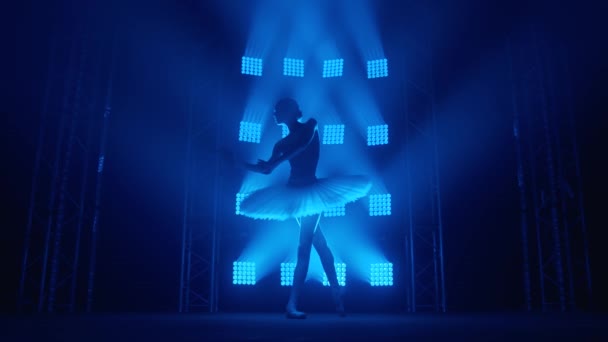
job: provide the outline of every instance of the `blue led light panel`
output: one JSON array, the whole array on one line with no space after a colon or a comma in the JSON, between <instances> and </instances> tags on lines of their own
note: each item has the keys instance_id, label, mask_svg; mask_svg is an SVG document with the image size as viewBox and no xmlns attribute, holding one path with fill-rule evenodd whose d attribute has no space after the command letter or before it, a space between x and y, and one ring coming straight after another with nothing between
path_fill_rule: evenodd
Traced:
<instances>
[{"instance_id":1,"label":"blue led light panel","mask_svg":"<svg viewBox=\"0 0 608 342\"><path fill-rule=\"evenodd\" d=\"M256 143L260 143L261 137L262 125L258 123L246 122L242 121L240 124L239 137L239 141L245 142Z\"/></svg>"},{"instance_id":2,"label":"blue led light panel","mask_svg":"<svg viewBox=\"0 0 608 342\"><path fill-rule=\"evenodd\" d=\"M284 75L287 76L300 77L304 77L304 60L285 58L284 61Z\"/></svg>"},{"instance_id":3,"label":"blue led light panel","mask_svg":"<svg viewBox=\"0 0 608 342\"><path fill-rule=\"evenodd\" d=\"M367 61L367 71L368 79L374 78L387 77L388 75L388 66L387 59L381 59L377 60Z\"/></svg>"},{"instance_id":4,"label":"blue led light panel","mask_svg":"<svg viewBox=\"0 0 608 342\"><path fill-rule=\"evenodd\" d=\"M97 172L102 174L103 170L105 157L103 154L99 157L98 162Z\"/></svg>"},{"instance_id":5,"label":"blue led light panel","mask_svg":"<svg viewBox=\"0 0 608 342\"><path fill-rule=\"evenodd\" d=\"M289 128L285 125L281 125L282 127L282 138L285 138L289 133Z\"/></svg>"},{"instance_id":6,"label":"blue led light panel","mask_svg":"<svg viewBox=\"0 0 608 342\"><path fill-rule=\"evenodd\" d=\"M345 286L346 274L346 265L343 263L335 263L335 266L339 285L341 286ZM323 277L323 284L324 286L328 286L330 285L326 274L324 272Z\"/></svg>"},{"instance_id":7,"label":"blue led light panel","mask_svg":"<svg viewBox=\"0 0 608 342\"><path fill-rule=\"evenodd\" d=\"M332 217L345 216L345 205L340 206L331 208L330 208L324 212L324 216L327 217Z\"/></svg>"},{"instance_id":8,"label":"blue led light panel","mask_svg":"<svg viewBox=\"0 0 608 342\"><path fill-rule=\"evenodd\" d=\"M233 285L255 285L256 281L255 272L255 262L239 262L235 261L233 264Z\"/></svg>"},{"instance_id":9,"label":"blue led light panel","mask_svg":"<svg viewBox=\"0 0 608 342\"><path fill-rule=\"evenodd\" d=\"M374 126L368 126L367 133L367 142L368 146L386 145L389 141L388 132L388 125L376 125Z\"/></svg>"},{"instance_id":10,"label":"blue led light panel","mask_svg":"<svg viewBox=\"0 0 608 342\"><path fill-rule=\"evenodd\" d=\"M293 282L295 266L295 263L281 263L280 278L281 276L281 286L293 286Z\"/></svg>"},{"instance_id":11,"label":"blue led light panel","mask_svg":"<svg viewBox=\"0 0 608 342\"><path fill-rule=\"evenodd\" d=\"M242 193L238 193L236 194L236 198L235 211L236 215L241 215L240 208L240 206L241 202L250 194Z\"/></svg>"},{"instance_id":12,"label":"blue led light panel","mask_svg":"<svg viewBox=\"0 0 608 342\"><path fill-rule=\"evenodd\" d=\"M343 74L343 59L336 59L332 60L325 60L323 66L323 78L337 77L341 77Z\"/></svg>"},{"instance_id":13,"label":"blue led light panel","mask_svg":"<svg viewBox=\"0 0 608 342\"><path fill-rule=\"evenodd\" d=\"M369 216L387 216L391 215L391 194L378 194L376 195L370 195L369 198L370 202L369 209Z\"/></svg>"},{"instance_id":14,"label":"blue led light panel","mask_svg":"<svg viewBox=\"0 0 608 342\"><path fill-rule=\"evenodd\" d=\"M393 267L392 263L376 263L371 265L371 286L393 286Z\"/></svg>"},{"instance_id":15,"label":"blue led light panel","mask_svg":"<svg viewBox=\"0 0 608 342\"><path fill-rule=\"evenodd\" d=\"M322 144L344 144L344 135L345 125L324 125L323 133L323 137Z\"/></svg>"},{"instance_id":16,"label":"blue led light panel","mask_svg":"<svg viewBox=\"0 0 608 342\"><path fill-rule=\"evenodd\" d=\"M241 70L242 74L252 75L257 76L262 76L262 70L263 68L262 59L243 56L242 59L242 65Z\"/></svg>"}]
</instances>

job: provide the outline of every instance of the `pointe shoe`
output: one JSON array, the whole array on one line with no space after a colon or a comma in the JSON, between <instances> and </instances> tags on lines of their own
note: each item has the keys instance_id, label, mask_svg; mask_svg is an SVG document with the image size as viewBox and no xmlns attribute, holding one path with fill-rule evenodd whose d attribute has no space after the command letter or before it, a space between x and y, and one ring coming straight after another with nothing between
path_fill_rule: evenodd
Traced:
<instances>
[{"instance_id":1,"label":"pointe shoe","mask_svg":"<svg viewBox=\"0 0 608 342\"><path fill-rule=\"evenodd\" d=\"M291 311L287 311L286 314L286 318L291 319L306 319L306 313L295 310Z\"/></svg>"},{"instance_id":2,"label":"pointe shoe","mask_svg":"<svg viewBox=\"0 0 608 342\"><path fill-rule=\"evenodd\" d=\"M288 304L286 308L286 318L291 319L305 319L306 317L306 313L299 311L295 308L295 305L292 305Z\"/></svg>"}]
</instances>

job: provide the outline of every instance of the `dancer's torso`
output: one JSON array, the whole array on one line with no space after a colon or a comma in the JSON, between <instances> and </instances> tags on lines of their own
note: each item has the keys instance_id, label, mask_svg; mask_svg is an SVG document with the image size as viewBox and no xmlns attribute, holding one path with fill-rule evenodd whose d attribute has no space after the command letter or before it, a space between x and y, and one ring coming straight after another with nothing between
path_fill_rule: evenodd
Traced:
<instances>
[{"instance_id":1,"label":"dancer's torso","mask_svg":"<svg viewBox=\"0 0 608 342\"><path fill-rule=\"evenodd\" d=\"M319 158L320 148L320 141L317 129L315 131L313 139L303 151L289 160L291 171L288 184L296 186L301 185L307 185L313 183L316 179L316 170Z\"/></svg>"}]
</instances>

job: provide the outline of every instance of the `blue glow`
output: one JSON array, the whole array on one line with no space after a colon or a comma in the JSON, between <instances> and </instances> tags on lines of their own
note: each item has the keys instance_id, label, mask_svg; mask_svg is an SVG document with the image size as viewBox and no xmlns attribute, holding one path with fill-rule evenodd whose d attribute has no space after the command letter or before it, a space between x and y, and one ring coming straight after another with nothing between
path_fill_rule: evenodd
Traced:
<instances>
[{"instance_id":1,"label":"blue glow","mask_svg":"<svg viewBox=\"0 0 608 342\"><path fill-rule=\"evenodd\" d=\"M341 77L343 74L343 64L344 60L342 59L336 59L332 60L325 60L323 66L323 78L337 77Z\"/></svg>"},{"instance_id":2,"label":"blue glow","mask_svg":"<svg viewBox=\"0 0 608 342\"><path fill-rule=\"evenodd\" d=\"M241 70L242 74L252 75L257 76L262 76L262 72L263 66L262 59L242 56L242 66Z\"/></svg>"},{"instance_id":3,"label":"blue glow","mask_svg":"<svg viewBox=\"0 0 608 342\"><path fill-rule=\"evenodd\" d=\"M366 219L357 212L353 211L351 214L350 210L347 216L337 219L331 219L327 218L323 227L323 232L331 248L337 262L346 262L348 266L349 287L353 285L353 279L360 279L369 285L370 279L370 263L380 263L389 261L385 255L381 241L377 237L377 230L370 230L370 218ZM322 281L323 272L321 268L319 275L316 279ZM295 254L296 247L294 245L293 249ZM368 215L364 211L362 215ZM311 258L311 270L313 264Z\"/></svg>"},{"instance_id":4,"label":"blue glow","mask_svg":"<svg viewBox=\"0 0 608 342\"><path fill-rule=\"evenodd\" d=\"M345 125L324 125L323 133L323 137L322 144L344 144L344 135Z\"/></svg>"},{"instance_id":5,"label":"blue glow","mask_svg":"<svg viewBox=\"0 0 608 342\"><path fill-rule=\"evenodd\" d=\"M368 126L367 133L367 142L368 146L386 145L389 141L388 136L388 125L376 125L374 126Z\"/></svg>"},{"instance_id":6,"label":"blue glow","mask_svg":"<svg viewBox=\"0 0 608 342\"><path fill-rule=\"evenodd\" d=\"M282 127L282 138L285 138L289 133L289 128L285 125L281 125Z\"/></svg>"},{"instance_id":7,"label":"blue glow","mask_svg":"<svg viewBox=\"0 0 608 342\"><path fill-rule=\"evenodd\" d=\"M99 158L98 162L98 166L97 171L98 173L102 173L104 164L105 156L103 155L102 154Z\"/></svg>"},{"instance_id":8,"label":"blue glow","mask_svg":"<svg viewBox=\"0 0 608 342\"><path fill-rule=\"evenodd\" d=\"M359 130L363 136L365 136L367 127L371 125L377 125L385 123L384 116L381 111L377 96L374 95L373 86L370 82L366 82L362 80L351 80L340 85L340 92L338 92L339 101L344 105L344 109L349 113L349 127L352 126ZM322 82L322 84L327 84L327 82Z\"/></svg>"},{"instance_id":9,"label":"blue glow","mask_svg":"<svg viewBox=\"0 0 608 342\"><path fill-rule=\"evenodd\" d=\"M256 285L255 262L239 262L235 261L233 264L233 285Z\"/></svg>"},{"instance_id":10,"label":"blue glow","mask_svg":"<svg viewBox=\"0 0 608 342\"><path fill-rule=\"evenodd\" d=\"M391 194L378 194L376 195L370 195L369 198L370 202L369 211L369 216L387 216L391 215Z\"/></svg>"},{"instance_id":11,"label":"blue glow","mask_svg":"<svg viewBox=\"0 0 608 342\"><path fill-rule=\"evenodd\" d=\"M388 76L388 66L387 59L381 59L377 60L367 61L367 74L369 79L373 78L386 77Z\"/></svg>"},{"instance_id":12,"label":"blue glow","mask_svg":"<svg viewBox=\"0 0 608 342\"><path fill-rule=\"evenodd\" d=\"M332 208L331 208L325 211L324 214L325 217L332 217L345 216L345 205L344 205L336 207Z\"/></svg>"},{"instance_id":13,"label":"blue glow","mask_svg":"<svg viewBox=\"0 0 608 342\"><path fill-rule=\"evenodd\" d=\"M342 28L346 29L352 38L352 42L355 46L361 56L367 60L373 60L385 57L380 30L382 23L377 21L377 17L374 13L374 8L379 1L343 1L343 4L348 6L348 10L344 12Z\"/></svg>"},{"instance_id":14,"label":"blue glow","mask_svg":"<svg viewBox=\"0 0 608 342\"><path fill-rule=\"evenodd\" d=\"M260 143L261 137L262 125L257 123L248 122L242 121L240 124L239 137L239 141L254 143Z\"/></svg>"},{"instance_id":15,"label":"blue glow","mask_svg":"<svg viewBox=\"0 0 608 342\"><path fill-rule=\"evenodd\" d=\"M376 263L371 265L371 286L393 286L393 263Z\"/></svg>"},{"instance_id":16,"label":"blue glow","mask_svg":"<svg viewBox=\"0 0 608 342\"><path fill-rule=\"evenodd\" d=\"M296 256L287 258L297 244L299 236L299 232L297 224L294 220L290 222L272 221L257 222L248 220L246 223L240 223L248 226L245 228L260 228L258 229L253 229L248 236L246 243L241 252L234 260L251 261L255 261L255 269L256 281L259 282L272 274L277 274L280 262L296 261ZM379 258L367 260L385 260ZM367 271L369 271L369 262L368 264ZM290 241L295 243L284 243Z\"/></svg>"},{"instance_id":17,"label":"blue glow","mask_svg":"<svg viewBox=\"0 0 608 342\"><path fill-rule=\"evenodd\" d=\"M237 193L236 197L236 201L235 210L236 215L241 215L240 208L240 206L241 202L250 194L241 193Z\"/></svg>"},{"instance_id":18,"label":"blue glow","mask_svg":"<svg viewBox=\"0 0 608 342\"><path fill-rule=\"evenodd\" d=\"M295 263L281 263L280 278L281 276L281 286L293 286L293 282L295 266Z\"/></svg>"},{"instance_id":19,"label":"blue glow","mask_svg":"<svg viewBox=\"0 0 608 342\"><path fill-rule=\"evenodd\" d=\"M304 77L304 60L285 58L284 61L284 76Z\"/></svg>"},{"instance_id":20,"label":"blue glow","mask_svg":"<svg viewBox=\"0 0 608 342\"><path fill-rule=\"evenodd\" d=\"M342 263L335 263L335 266L339 285L341 286L345 286L346 278L346 264ZM323 284L324 286L328 286L330 285L326 274L324 272L323 277Z\"/></svg>"}]
</instances>

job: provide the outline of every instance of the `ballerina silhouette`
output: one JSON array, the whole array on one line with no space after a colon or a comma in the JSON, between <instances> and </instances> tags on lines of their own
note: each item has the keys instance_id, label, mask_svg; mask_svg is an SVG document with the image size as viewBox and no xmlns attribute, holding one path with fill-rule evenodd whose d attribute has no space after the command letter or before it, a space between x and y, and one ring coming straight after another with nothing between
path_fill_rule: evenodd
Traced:
<instances>
[{"instance_id":1,"label":"ballerina silhouette","mask_svg":"<svg viewBox=\"0 0 608 342\"><path fill-rule=\"evenodd\" d=\"M342 297L334 263L334 257L320 228L321 214L326 210L354 201L366 195L371 187L369 179L363 176L339 176L319 179L315 176L320 153L320 145L317 121L312 118L305 122L301 122L302 114L296 101L289 98L279 100L275 107L274 118L277 124L289 127L289 134L275 144L269 161L260 160L255 164L244 163L245 168L254 172L269 174L284 161L289 161L291 168L289 179L286 185L271 186L252 193L241 202L240 211L243 215L257 219L280 220L295 219L300 228L299 242L292 290L286 308L286 318L306 318L306 313L297 310L297 302L308 271L311 249L313 245L318 253L332 290L337 312L343 316L344 310Z\"/></svg>"}]
</instances>

